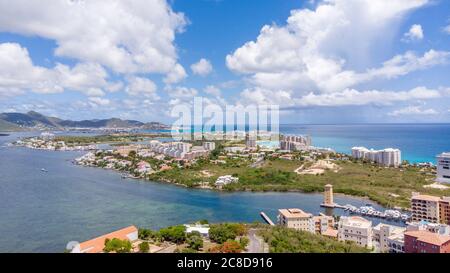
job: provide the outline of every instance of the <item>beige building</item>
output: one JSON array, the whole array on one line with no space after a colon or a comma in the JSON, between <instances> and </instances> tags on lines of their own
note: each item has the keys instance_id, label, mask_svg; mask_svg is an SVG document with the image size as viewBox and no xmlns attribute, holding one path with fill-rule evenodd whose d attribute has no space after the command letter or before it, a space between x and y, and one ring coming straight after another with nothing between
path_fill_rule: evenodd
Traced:
<instances>
[{"instance_id":1,"label":"beige building","mask_svg":"<svg viewBox=\"0 0 450 273\"><path fill-rule=\"evenodd\" d=\"M374 227L372 231L373 235L373 242L376 242L378 247L379 252L390 252L390 246L389 239L390 237L392 241L394 235L403 235L406 229L402 227L396 226L381 223Z\"/></svg>"},{"instance_id":2,"label":"beige building","mask_svg":"<svg viewBox=\"0 0 450 273\"><path fill-rule=\"evenodd\" d=\"M428 195L422 195L414 193L411 200L411 204L412 216L411 221L421 221L423 220L434 223L440 223L440 209L439 207L441 198L437 197Z\"/></svg>"},{"instance_id":3,"label":"beige building","mask_svg":"<svg viewBox=\"0 0 450 273\"><path fill-rule=\"evenodd\" d=\"M285 227L315 233L315 228L313 219L313 215L305 212L300 209L296 208L290 209L280 209L278 216L278 224Z\"/></svg>"},{"instance_id":4,"label":"beige building","mask_svg":"<svg viewBox=\"0 0 450 273\"><path fill-rule=\"evenodd\" d=\"M341 216L338 226L338 241L350 241L355 243L360 246L370 248L372 247L372 222L361 217L357 216L349 216L351 217Z\"/></svg>"}]
</instances>

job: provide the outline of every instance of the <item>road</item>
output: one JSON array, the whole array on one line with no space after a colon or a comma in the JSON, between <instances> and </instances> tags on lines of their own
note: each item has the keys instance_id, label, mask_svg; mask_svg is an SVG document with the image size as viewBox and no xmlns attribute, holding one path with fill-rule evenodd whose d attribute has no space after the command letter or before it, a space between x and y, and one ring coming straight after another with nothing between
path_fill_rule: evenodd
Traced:
<instances>
[{"instance_id":1,"label":"road","mask_svg":"<svg viewBox=\"0 0 450 273\"><path fill-rule=\"evenodd\" d=\"M268 248L261 237L257 236L257 229L250 229L248 233L249 239L250 240L247 249L247 253L268 253Z\"/></svg>"}]
</instances>

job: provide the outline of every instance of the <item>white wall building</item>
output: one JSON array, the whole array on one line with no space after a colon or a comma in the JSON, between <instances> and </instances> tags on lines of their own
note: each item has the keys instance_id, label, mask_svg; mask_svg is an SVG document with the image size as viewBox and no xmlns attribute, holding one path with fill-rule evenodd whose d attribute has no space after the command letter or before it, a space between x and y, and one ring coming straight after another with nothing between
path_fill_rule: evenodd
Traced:
<instances>
[{"instance_id":1,"label":"white wall building","mask_svg":"<svg viewBox=\"0 0 450 273\"><path fill-rule=\"evenodd\" d=\"M389 240L390 237L400 234L402 237L406 229L402 227L390 225L382 223L381 223L379 224L373 228L373 241L377 243L379 251L385 253L390 251Z\"/></svg>"},{"instance_id":2,"label":"white wall building","mask_svg":"<svg viewBox=\"0 0 450 273\"><path fill-rule=\"evenodd\" d=\"M314 219L312 214L304 212L303 210L296 208L290 209L280 209L278 216L278 224L285 227L315 233L315 224Z\"/></svg>"},{"instance_id":3,"label":"white wall building","mask_svg":"<svg viewBox=\"0 0 450 273\"><path fill-rule=\"evenodd\" d=\"M446 152L437 156L437 181L443 183L450 183L450 152Z\"/></svg>"},{"instance_id":4,"label":"white wall building","mask_svg":"<svg viewBox=\"0 0 450 273\"><path fill-rule=\"evenodd\" d=\"M368 149L364 147L352 147L352 157L359 159L363 159L378 163L378 164L386 166L398 167L402 163L401 156L401 151L398 149L388 148L381 150Z\"/></svg>"},{"instance_id":5,"label":"white wall building","mask_svg":"<svg viewBox=\"0 0 450 273\"><path fill-rule=\"evenodd\" d=\"M372 222L361 217L357 216L351 216L349 217L341 216L338 226L338 241L351 241L355 243L360 246L370 248L372 247Z\"/></svg>"},{"instance_id":6,"label":"white wall building","mask_svg":"<svg viewBox=\"0 0 450 273\"><path fill-rule=\"evenodd\" d=\"M233 183L237 183L239 180L239 178L238 177L234 177L231 175L224 175L226 176L222 176L218 177L215 183L216 187L218 187L220 188L226 185Z\"/></svg>"}]
</instances>

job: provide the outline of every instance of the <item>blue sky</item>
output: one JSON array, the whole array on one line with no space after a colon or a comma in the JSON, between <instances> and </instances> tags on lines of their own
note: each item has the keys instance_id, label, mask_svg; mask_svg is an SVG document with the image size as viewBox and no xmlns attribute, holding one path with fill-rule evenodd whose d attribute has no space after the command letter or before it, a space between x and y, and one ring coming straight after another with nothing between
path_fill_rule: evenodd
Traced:
<instances>
[{"instance_id":1,"label":"blue sky","mask_svg":"<svg viewBox=\"0 0 450 273\"><path fill-rule=\"evenodd\" d=\"M49 1L37 4L22 0L13 2L0 0L0 56L0 112L33 110L63 118L82 119L114 117L171 122L170 109L176 105L189 104L194 96L204 96L210 104L226 105L275 104L281 106L281 123L446 122L450 122L450 2L443 0L325 0L321 1L267 0L205 0L185 1L181 0L91 1Z\"/></svg>"}]
</instances>

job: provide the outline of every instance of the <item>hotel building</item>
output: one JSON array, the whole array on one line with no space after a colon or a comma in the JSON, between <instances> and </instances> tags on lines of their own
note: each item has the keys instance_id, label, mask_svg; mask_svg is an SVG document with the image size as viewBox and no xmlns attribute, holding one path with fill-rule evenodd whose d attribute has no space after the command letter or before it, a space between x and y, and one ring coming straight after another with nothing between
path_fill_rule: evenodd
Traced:
<instances>
[{"instance_id":1,"label":"hotel building","mask_svg":"<svg viewBox=\"0 0 450 273\"><path fill-rule=\"evenodd\" d=\"M450 183L450 152L446 152L441 154L437 156L437 177L436 181L438 182L445 183Z\"/></svg>"},{"instance_id":2,"label":"hotel building","mask_svg":"<svg viewBox=\"0 0 450 273\"><path fill-rule=\"evenodd\" d=\"M390 237L392 242L395 238L391 236L399 235L403 236L404 233L406 229L398 226L395 226L381 223L376 226L372 229L373 235L373 241L378 243L379 247L379 251L384 253L389 252L390 252L390 248L391 248L389 239ZM395 246L397 247L398 243Z\"/></svg>"},{"instance_id":3,"label":"hotel building","mask_svg":"<svg viewBox=\"0 0 450 273\"><path fill-rule=\"evenodd\" d=\"M409 231L405 232L404 239L404 245L405 253L450 253L450 236L431 232L429 231L417 230L419 231Z\"/></svg>"},{"instance_id":4,"label":"hotel building","mask_svg":"<svg viewBox=\"0 0 450 273\"><path fill-rule=\"evenodd\" d=\"M284 134L281 138L280 144L280 148L281 150L292 151L298 151L309 150L310 147L312 142L310 136L302 136L288 135L284 136Z\"/></svg>"},{"instance_id":5,"label":"hotel building","mask_svg":"<svg viewBox=\"0 0 450 273\"><path fill-rule=\"evenodd\" d=\"M358 159L363 159L378 163L379 164L384 166L397 167L402 164L401 155L401 151L398 149L389 148L381 150L376 150L370 149L370 150L364 147L352 147L352 157Z\"/></svg>"},{"instance_id":6,"label":"hotel building","mask_svg":"<svg viewBox=\"0 0 450 273\"><path fill-rule=\"evenodd\" d=\"M314 224L313 215L305 212L300 209L293 208L291 209L280 209L278 216L278 224L285 227L294 229L298 230L307 231L313 233L315 232L315 228Z\"/></svg>"},{"instance_id":7,"label":"hotel building","mask_svg":"<svg viewBox=\"0 0 450 273\"><path fill-rule=\"evenodd\" d=\"M341 216L338 226L338 241L350 241L355 243L360 246L370 248L372 247L372 222L361 217L357 216L352 216L348 217L344 216Z\"/></svg>"},{"instance_id":8,"label":"hotel building","mask_svg":"<svg viewBox=\"0 0 450 273\"><path fill-rule=\"evenodd\" d=\"M450 225L450 197L442 197L439 202L440 216L440 223L447 224L445 225Z\"/></svg>"},{"instance_id":9,"label":"hotel building","mask_svg":"<svg viewBox=\"0 0 450 273\"><path fill-rule=\"evenodd\" d=\"M433 223L440 223L440 198L438 197L427 195L422 195L414 193L411 200L411 208L412 212L411 219L413 221L420 221L424 220Z\"/></svg>"}]
</instances>

